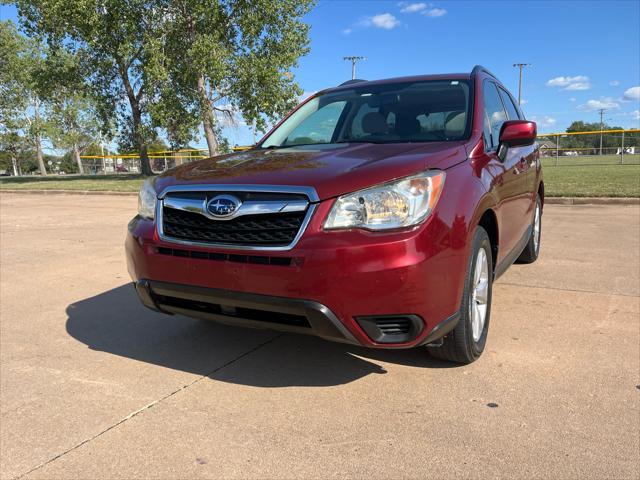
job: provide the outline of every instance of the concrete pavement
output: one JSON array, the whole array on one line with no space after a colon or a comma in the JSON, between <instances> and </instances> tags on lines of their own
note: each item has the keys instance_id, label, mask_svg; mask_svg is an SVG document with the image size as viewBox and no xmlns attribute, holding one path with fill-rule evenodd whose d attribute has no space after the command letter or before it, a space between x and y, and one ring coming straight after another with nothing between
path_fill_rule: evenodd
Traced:
<instances>
[{"instance_id":1,"label":"concrete pavement","mask_svg":"<svg viewBox=\"0 0 640 480\"><path fill-rule=\"evenodd\" d=\"M638 478L640 474L640 206L548 206L543 217L542 256L535 265L515 265L495 284L490 334L484 356L466 368L431 359L421 350L383 352L336 344L309 337L233 328L156 314L140 306L129 284L122 247L126 225L136 208L136 198L68 195L47 197L2 193L0 203L0 478L380 478L485 478Z\"/></svg>"}]
</instances>

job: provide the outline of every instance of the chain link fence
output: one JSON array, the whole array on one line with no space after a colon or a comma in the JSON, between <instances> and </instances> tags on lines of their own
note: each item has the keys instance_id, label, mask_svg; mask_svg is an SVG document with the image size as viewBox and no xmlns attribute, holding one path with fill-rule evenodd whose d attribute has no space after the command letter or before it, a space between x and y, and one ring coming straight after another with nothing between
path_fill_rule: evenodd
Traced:
<instances>
[{"instance_id":1,"label":"chain link fence","mask_svg":"<svg viewBox=\"0 0 640 480\"><path fill-rule=\"evenodd\" d=\"M137 174L141 173L140 157L136 154L117 154L113 155L93 155L81 156L84 172L91 175L104 174L108 175L115 174ZM166 151L150 152L149 156L151 168L154 173L161 173L180 165L208 157L208 150L204 149L188 149L190 150Z\"/></svg>"},{"instance_id":2,"label":"chain link fence","mask_svg":"<svg viewBox=\"0 0 640 480\"><path fill-rule=\"evenodd\" d=\"M539 135L538 138L543 166L574 166L597 165L640 165L640 129L631 130L614 130L587 132L556 133Z\"/></svg>"}]
</instances>

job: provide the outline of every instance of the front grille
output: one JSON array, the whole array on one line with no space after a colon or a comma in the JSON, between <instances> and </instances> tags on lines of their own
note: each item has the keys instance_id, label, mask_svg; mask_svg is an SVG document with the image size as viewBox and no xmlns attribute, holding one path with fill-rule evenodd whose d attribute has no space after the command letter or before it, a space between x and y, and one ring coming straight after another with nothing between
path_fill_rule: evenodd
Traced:
<instances>
[{"instance_id":1,"label":"front grille","mask_svg":"<svg viewBox=\"0 0 640 480\"><path fill-rule=\"evenodd\" d=\"M214 220L197 213L163 207L163 232L165 236L181 240L203 243L252 246L287 246L293 242L304 222L306 211L300 212L253 215L248 215L229 220Z\"/></svg>"}]
</instances>

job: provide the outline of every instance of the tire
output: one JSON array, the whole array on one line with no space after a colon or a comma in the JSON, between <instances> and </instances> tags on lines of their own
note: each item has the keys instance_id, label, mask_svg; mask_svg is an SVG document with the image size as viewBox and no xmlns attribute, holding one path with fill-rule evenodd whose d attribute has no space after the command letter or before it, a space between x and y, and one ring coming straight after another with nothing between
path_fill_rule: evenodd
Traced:
<instances>
[{"instance_id":1,"label":"tire","mask_svg":"<svg viewBox=\"0 0 640 480\"><path fill-rule=\"evenodd\" d=\"M470 258L466 276L461 305L460 318L456 327L444 337L442 345L438 347L427 347L429 352L433 357L462 364L469 364L479 358L485 347L491 311L491 305L493 274L492 250L489 236L482 226L478 226L474 234ZM475 314L479 316L482 312L482 298L484 298L484 322L480 328L477 320L474 329L472 309L479 307ZM478 282L486 277L486 287L483 295L478 295L479 291L475 287ZM479 260L480 255L485 257Z\"/></svg>"},{"instance_id":2,"label":"tire","mask_svg":"<svg viewBox=\"0 0 640 480\"><path fill-rule=\"evenodd\" d=\"M517 263L522 263L527 264L535 262L538 258L540 250L541 229L542 227L541 221L542 211L542 204L539 195L536 195L536 206L534 212L534 216L531 235L525 247L517 260Z\"/></svg>"}]
</instances>

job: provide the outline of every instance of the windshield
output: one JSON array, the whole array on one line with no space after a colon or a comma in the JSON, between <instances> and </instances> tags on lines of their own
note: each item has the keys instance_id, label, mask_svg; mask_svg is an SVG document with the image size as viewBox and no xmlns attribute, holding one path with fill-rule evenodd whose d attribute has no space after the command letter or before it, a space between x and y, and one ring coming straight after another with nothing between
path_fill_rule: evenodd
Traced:
<instances>
[{"instance_id":1,"label":"windshield","mask_svg":"<svg viewBox=\"0 0 640 480\"><path fill-rule=\"evenodd\" d=\"M326 93L313 98L297 110L266 138L259 147L272 148L316 144L347 143L353 142L368 143L428 142L460 140L466 136L469 107L469 84L463 80L444 80L400 83L366 86Z\"/></svg>"}]
</instances>

